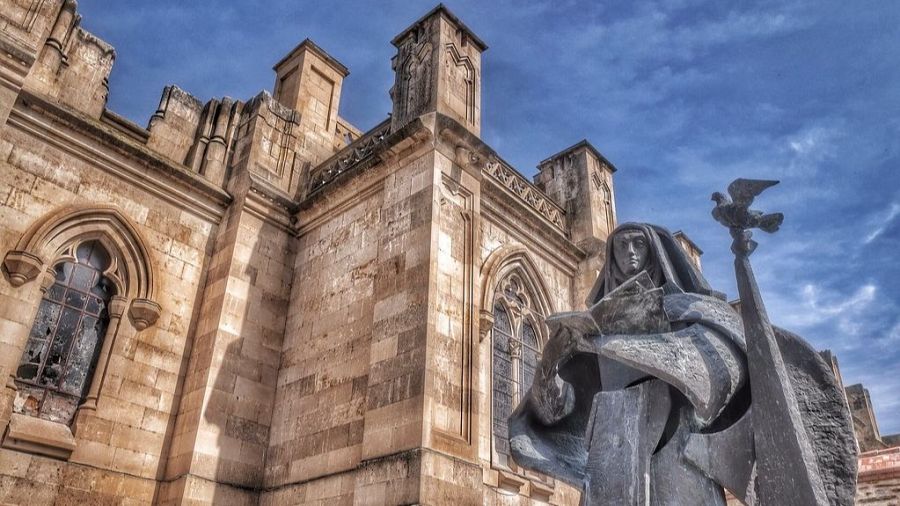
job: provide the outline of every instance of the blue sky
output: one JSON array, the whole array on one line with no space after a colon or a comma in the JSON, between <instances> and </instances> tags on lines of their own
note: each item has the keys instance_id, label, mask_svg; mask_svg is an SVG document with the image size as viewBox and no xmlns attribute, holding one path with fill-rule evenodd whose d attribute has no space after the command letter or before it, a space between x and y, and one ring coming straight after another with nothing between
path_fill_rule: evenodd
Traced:
<instances>
[{"instance_id":1,"label":"blue sky","mask_svg":"<svg viewBox=\"0 0 900 506\"><path fill-rule=\"evenodd\" d=\"M736 297L727 231L711 220L709 195L738 176L782 180L756 203L758 208L786 213L784 228L773 236L756 235L761 245L752 260L773 321L805 336L818 349L830 348L838 355L846 384L863 382L872 393L882 433L900 433L900 266L896 254L900 241L900 2L809 0L726 2L696 0L575 2L566 0L525 2L453 1L447 5L491 47L483 56L483 138L523 173L531 176L538 161L586 137L619 168L615 181L619 221L649 221L686 232L704 251L704 271L714 286ZM352 70L344 85L340 114L364 130L376 125L390 110L392 37L435 5L431 2L264 2L103 1L81 0L83 26L114 45L118 55L111 79L110 108L144 125L157 105L163 85L176 84L204 100L225 95L244 100L273 85L272 64L308 36Z\"/></svg>"}]
</instances>

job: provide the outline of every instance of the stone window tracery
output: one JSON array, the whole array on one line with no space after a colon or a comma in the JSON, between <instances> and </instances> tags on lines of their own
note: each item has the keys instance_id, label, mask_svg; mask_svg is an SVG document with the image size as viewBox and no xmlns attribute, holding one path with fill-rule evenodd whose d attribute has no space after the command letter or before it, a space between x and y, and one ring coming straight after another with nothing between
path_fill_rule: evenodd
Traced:
<instances>
[{"instance_id":1,"label":"stone window tracery","mask_svg":"<svg viewBox=\"0 0 900 506\"><path fill-rule=\"evenodd\" d=\"M18 391L14 407L15 412L55 422L70 424L78 407L85 399L110 318L108 305L117 291L109 275L116 270L116 261L98 240L74 244L54 263L52 283L44 292L15 376L15 381Z\"/></svg>"},{"instance_id":2,"label":"stone window tracery","mask_svg":"<svg viewBox=\"0 0 900 506\"><path fill-rule=\"evenodd\" d=\"M521 280L515 273L502 280L498 287L494 308L494 321L492 329L492 435L496 463L506 467L515 466L509 457L508 418L530 387L540 358L541 342L538 327L543 320L543 316L531 302L535 299L527 293Z\"/></svg>"}]
</instances>

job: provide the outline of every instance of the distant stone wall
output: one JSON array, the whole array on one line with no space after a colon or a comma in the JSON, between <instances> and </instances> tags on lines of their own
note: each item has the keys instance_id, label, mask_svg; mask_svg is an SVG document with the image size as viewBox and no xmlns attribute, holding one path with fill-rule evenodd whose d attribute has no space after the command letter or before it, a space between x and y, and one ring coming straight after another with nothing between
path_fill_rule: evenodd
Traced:
<instances>
[{"instance_id":1,"label":"distant stone wall","mask_svg":"<svg viewBox=\"0 0 900 506\"><path fill-rule=\"evenodd\" d=\"M900 500L900 446L888 449L868 452L861 454L859 465L859 473L857 497L857 504L881 506L896 505Z\"/></svg>"}]
</instances>

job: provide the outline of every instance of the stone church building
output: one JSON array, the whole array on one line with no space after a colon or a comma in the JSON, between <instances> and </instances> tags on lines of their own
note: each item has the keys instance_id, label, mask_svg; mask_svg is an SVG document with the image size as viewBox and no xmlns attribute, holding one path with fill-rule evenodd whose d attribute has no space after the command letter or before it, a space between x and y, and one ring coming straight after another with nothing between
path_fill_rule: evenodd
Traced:
<instances>
[{"instance_id":1,"label":"stone church building","mask_svg":"<svg viewBox=\"0 0 900 506\"><path fill-rule=\"evenodd\" d=\"M346 67L308 39L276 63L274 89L246 99L218 98L205 103L174 86L166 87L146 129L105 108L115 49L81 27L74 0L0 0L0 375L0 504L225 504L229 505L342 504L578 504L574 488L519 468L508 456L505 420L527 387L547 334L543 316L580 307L604 259L604 241L616 223L613 165L585 140L548 156L531 182L481 140L481 55L487 46L444 6L438 6L395 37L393 108L386 120L364 132L338 115ZM859 477L865 504L889 504L900 485L900 453L875 428L872 467ZM682 234L682 242L699 263L700 250Z\"/></svg>"}]
</instances>

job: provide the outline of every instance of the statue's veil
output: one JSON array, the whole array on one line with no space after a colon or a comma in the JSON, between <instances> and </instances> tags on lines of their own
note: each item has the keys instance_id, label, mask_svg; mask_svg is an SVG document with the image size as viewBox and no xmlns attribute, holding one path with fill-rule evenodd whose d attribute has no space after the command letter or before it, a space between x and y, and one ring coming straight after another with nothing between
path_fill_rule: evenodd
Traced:
<instances>
[{"instance_id":1,"label":"statue's veil","mask_svg":"<svg viewBox=\"0 0 900 506\"><path fill-rule=\"evenodd\" d=\"M711 289L708 283L700 271L691 261L670 232L663 227L642 223L624 223L616 228L609 236L606 247L606 263L586 299L586 305L590 307L626 280L627 276L621 272L613 258L613 236L627 230L636 230L642 232L648 240L651 255L648 259L648 273L657 285L663 287L666 293L688 292L725 298L722 294Z\"/></svg>"}]
</instances>

